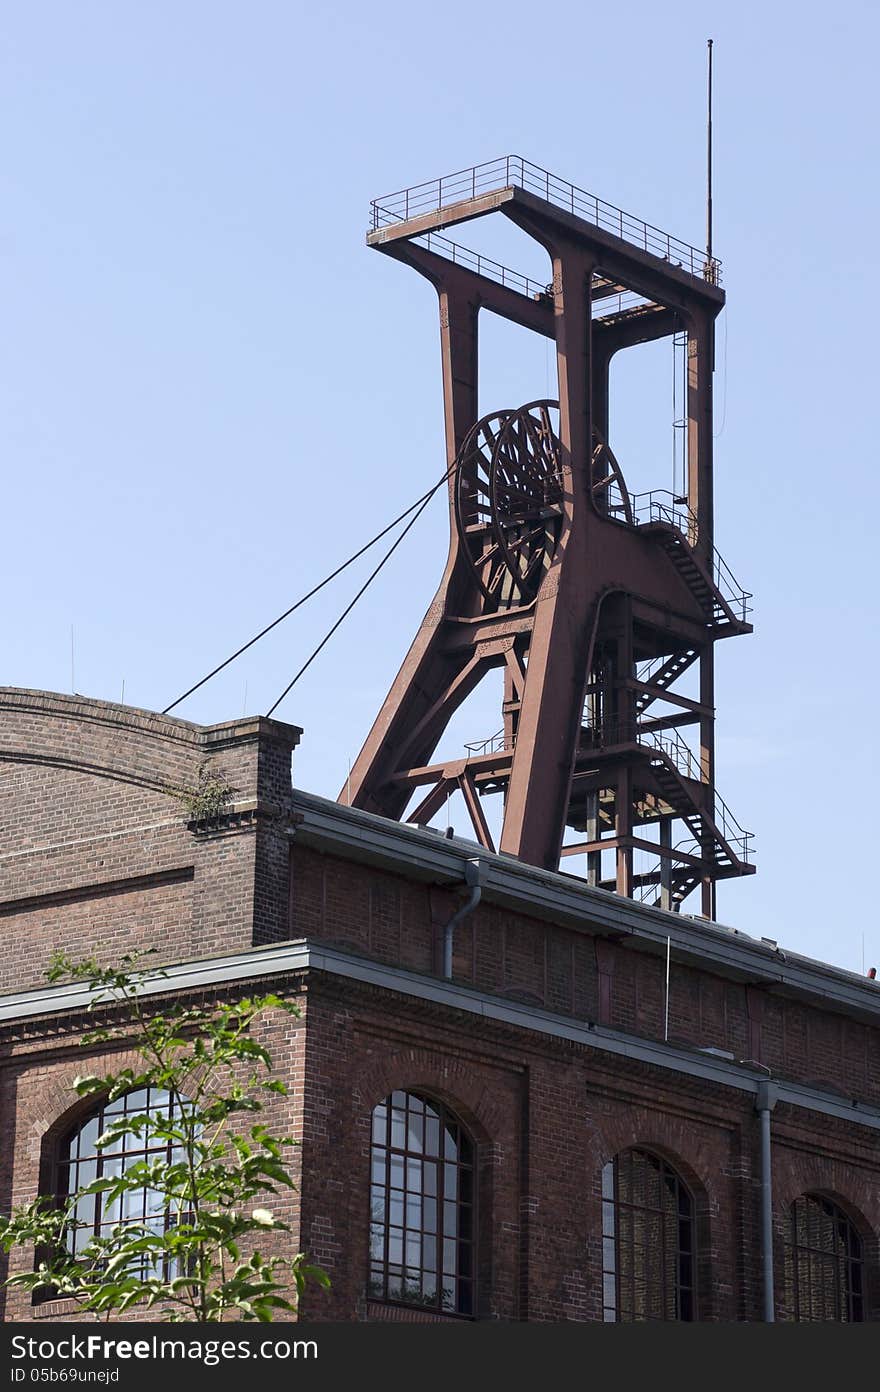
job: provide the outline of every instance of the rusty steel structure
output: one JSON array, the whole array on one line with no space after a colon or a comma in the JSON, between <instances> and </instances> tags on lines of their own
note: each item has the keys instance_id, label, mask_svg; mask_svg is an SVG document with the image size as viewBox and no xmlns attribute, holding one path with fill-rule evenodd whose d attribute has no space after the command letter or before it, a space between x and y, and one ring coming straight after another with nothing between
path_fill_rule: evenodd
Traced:
<instances>
[{"instance_id":1,"label":"rusty steel structure","mask_svg":"<svg viewBox=\"0 0 880 1392\"><path fill-rule=\"evenodd\" d=\"M540 867L557 869L562 858L583 854L589 882L674 909L699 887L702 913L714 919L717 880L752 872L750 838L715 791L714 644L751 631L750 600L714 548L712 389L715 319L725 303L717 260L523 160L510 156L374 201L367 242L428 278L439 297L451 544L440 585L339 799L395 819L427 824L454 790L461 790L479 842L495 850L481 799L500 792L504 807L499 849ZM609 366L615 353L668 336L686 350L684 486L632 496L609 437ZM555 344L559 396L479 415L477 329L483 309L544 336ZM545 286L446 238L445 229L493 213L508 218L550 256L553 280ZM504 670L503 727L490 739L467 746L458 759L431 761L453 713L493 667Z\"/></svg>"}]
</instances>

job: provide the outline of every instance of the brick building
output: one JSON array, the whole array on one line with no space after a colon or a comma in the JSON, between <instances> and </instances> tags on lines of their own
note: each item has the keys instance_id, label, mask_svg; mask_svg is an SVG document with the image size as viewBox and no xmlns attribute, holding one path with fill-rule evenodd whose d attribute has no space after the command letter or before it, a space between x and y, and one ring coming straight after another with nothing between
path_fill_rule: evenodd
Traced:
<instances>
[{"instance_id":1,"label":"brick building","mask_svg":"<svg viewBox=\"0 0 880 1392\"><path fill-rule=\"evenodd\" d=\"M45 985L43 973L53 947L114 960L132 946L156 947L169 975L155 989L180 995L271 988L297 998L303 1015L266 1019L266 1039L292 1090L274 1101L271 1123L298 1136L297 1194L286 1203L294 1240L331 1274L331 1292L309 1292L303 1317L346 1320L478 1318L541 1321L628 1319L762 1320L770 1267L762 1238L762 1196L769 1193L776 1319L880 1318L880 985L702 919L654 910L462 841L355 810L291 788L290 765L300 730L263 718L206 726L76 696L0 691L0 913L3 923L0 999L0 1190L3 1209L51 1191L90 1117L69 1086L82 1067L83 989ZM193 822L173 790L196 787L207 770L233 789L223 817ZM70 1316L68 1305L8 1294L6 1320ZM444 940L454 915L452 975L444 973Z\"/></svg>"}]
</instances>

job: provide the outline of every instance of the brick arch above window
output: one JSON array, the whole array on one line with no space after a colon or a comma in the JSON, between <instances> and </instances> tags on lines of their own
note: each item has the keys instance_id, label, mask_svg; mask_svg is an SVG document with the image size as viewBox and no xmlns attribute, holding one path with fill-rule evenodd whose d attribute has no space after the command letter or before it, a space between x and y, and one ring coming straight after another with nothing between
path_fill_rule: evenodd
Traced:
<instances>
[{"instance_id":1,"label":"brick arch above window","mask_svg":"<svg viewBox=\"0 0 880 1392\"><path fill-rule=\"evenodd\" d=\"M54 1071L40 1083L29 1108L29 1152L39 1167L37 1188L40 1194L55 1194L55 1158L59 1141L92 1113L99 1103L95 1094L79 1098L74 1091L74 1078L84 1070L81 1061ZM123 1050L102 1061L117 1074L127 1068L139 1074L143 1068L143 1056L135 1050Z\"/></svg>"},{"instance_id":2,"label":"brick arch above window","mask_svg":"<svg viewBox=\"0 0 880 1392\"><path fill-rule=\"evenodd\" d=\"M365 1116L392 1092L398 1089L420 1091L429 1094L457 1115L465 1125L478 1145L489 1144L508 1138L515 1123L509 1091L512 1075L507 1075L507 1087L501 1088L488 1087L485 1078L476 1073L469 1060L435 1050L407 1047L395 1051L383 1060L359 1071L355 1078L355 1097Z\"/></svg>"}]
</instances>

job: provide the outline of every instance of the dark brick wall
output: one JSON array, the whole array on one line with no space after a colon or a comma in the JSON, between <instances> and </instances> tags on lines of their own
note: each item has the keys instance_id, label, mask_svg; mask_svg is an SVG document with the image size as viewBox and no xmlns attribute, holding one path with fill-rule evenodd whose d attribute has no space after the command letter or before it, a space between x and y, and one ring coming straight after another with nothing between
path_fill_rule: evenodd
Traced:
<instances>
[{"instance_id":1,"label":"dark brick wall","mask_svg":"<svg viewBox=\"0 0 880 1392\"><path fill-rule=\"evenodd\" d=\"M554 1012L601 1023L645 1038L664 1037L665 959L625 943L599 938L587 920L579 933L483 902L462 924L455 937L454 978L492 994L530 1002ZM779 1075L866 1101L880 1101L880 1030L821 1008L805 1004L677 962L673 956L670 978L669 1039L673 1043L719 1048L764 1065ZM461 891L429 887L374 868L342 860L293 843L290 937L316 937L392 964L426 972L436 971L442 927L462 901Z\"/></svg>"}]
</instances>

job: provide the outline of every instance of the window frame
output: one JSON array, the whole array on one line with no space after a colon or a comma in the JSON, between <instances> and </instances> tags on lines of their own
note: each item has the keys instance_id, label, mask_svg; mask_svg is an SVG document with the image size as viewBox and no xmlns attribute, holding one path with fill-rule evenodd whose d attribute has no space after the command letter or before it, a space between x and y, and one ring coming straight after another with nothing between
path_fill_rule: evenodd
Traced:
<instances>
[{"instance_id":1,"label":"window frame","mask_svg":"<svg viewBox=\"0 0 880 1392\"><path fill-rule=\"evenodd\" d=\"M697 1209L693 1191L675 1164L649 1147L634 1145L618 1152L601 1167L602 1317L604 1323L669 1322L700 1322L699 1283L700 1272ZM659 1217L664 1248L659 1267L662 1278L661 1304L665 1306L668 1289L665 1273L665 1223L671 1216L676 1226L674 1295L676 1311L674 1318L622 1314L621 1277L621 1210L633 1213L649 1214ZM628 1157L642 1157L658 1168L658 1185L669 1184L674 1195L674 1205L671 1213L660 1208L620 1199L620 1162ZM629 1244L633 1283L636 1277L634 1236ZM689 1263L690 1282L682 1280L684 1263ZM682 1246L682 1224L687 1225L688 1245ZM612 1304L608 1298L609 1281L614 1283ZM609 1267L609 1243L613 1265ZM689 1305L688 1313L683 1313L684 1305ZM688 1211L683 1212L683 1199Z\"/></svg>"},{"instance_id":2,"label":"window frame","mask_svg":"<svg viewBox=\"0 0 880 1392\"><path fill-rule=\"evenodd\" d=\"M367 1299L383 1305L417 1311L441 1319L477 1320L478 1316L479 1284L479 1152L474 1136L456 1111L432 1094L419 1089L396 1088L370 1110L369 1215L367 1237ZM436 1166L436 1194L426 1193L424 1167L419 1189L410 1189L407 1183L411 1162ZM418 1272L421 1287L432 1273L437 1281L434 1297L406 1297L407 1269ZM410 1100L422 1104L422 1151L410 1147ZM425 1148L428 1109L437 1116L438 1143L436 1155ZM455 1273L445 1272L442 1254L446 1243L455 1243ZM393 1144L394 1110L403 1110L403 1145ZM401 1261L391 1262L392 1231L399 1230L402 1238ZM454 1204L456 1234L446 1236L444 1207ZM443 1280L451 1274L454 1284L454 1307L444 1303ZM392 1194L402 1194L402 1224L393 1223ZM419 1236L419 1261L407 1263L409 1237ZM401 1295L389 1292L393 1267L401 1267ZM424 1259L426 1240L436 1243L434 1272ZM408 1205L412 1199L419 1212L418 1226L408 1224ZM435 1227L426 1226L425 1208L433 1202L436 1206ZM455 1129L455 1158L445 1154L450 1127ZM455 1194L451 1200L446 1194L447 1174L451 1169L455 1175ZM396 1161L403 1173L403 1189L391 1183ZM377 1118L384 1108L384 1139L377 1138ZM381 1190L382 1214L378 1217L373 1207L377 1190ZM373 1254L377 1230L381 1230L381 1257ZM468 1175L469 1199L462 1196L462 1174ZM469 1214L469 1234L461 1234L463 1212ZM469 1294L469 1308L461 1308L463 1289ZM376 1164L382 1167L381 1183L376 1178ZM463 1253L470 1271L461 1269ZM380 1290L373 1284L377 1276L381 1283ZM468 1147L462 1160L462 1142ZM404 1098L404 1106L394 1100Z\"/></svg>"},{"instance_id":3,"label":"window frame","mask_svg":"<svg viewBox=\"0 0 880 1392\"><path fill-rule=\"evenodd\" d=\"M866 1323L867 1273L864 1237L849 1212L833 1199L820 1192L805 1191L792 1200L786 1213L783 1234L783 1270L785 1307L790 1310L792 1322L847 1323ZM847 1315L813 1317L801 1315L801 1253L806 1260L810 1276L806 1300L811 1305L814 1286L813 1271L820 1264L844 1270L844 1287ZM798 1241L798 1219L812 1208L822 1208L823 1214L837 1227L843 1227L845 1236L845 1253L827 1250ZM836 1280L830 1283L830 1289L837 1295L840 1288ZM857 1283L852 1279L856 1272L858 1277ZM853 1254L854 1244L858 1252Z\"/></svg>"},{"instance_id":4,"label":"window frame","mask_svg":"<svg viewBox=\"0 0 880 1392\"><path fill-rule=\"evenodd\" d=\"M102 1134L113 1120L124 1115L142 1115L149 1112L171 1118L181 1109L178 1099L169 1090L149 1086L132 1088L111 1101L106 1096L83 1113L58 1135L53 1146L52 1163L52 1191L59 1208L66 1204L80 1184L102 1177L105 1161L121 1157L133 1164L149 1157L158 1158L162 1156L170 1163L175 1150L172 1140L148 1147L139 1137L137 1148L131 1146L132 1136L123 1136L121 1149L96 1149L93 1141L87 1154L79 1155L79 1140L88 1127L95 1123L95 1139ZM106 1232L122 1219L104 1219L105 1194L100 1192L93 1196L93 1214L90 1222L79 1224L75 1220L65 1241L65 1251L73 1256L70 1244L72 1233L81 1225L94 1237ZM78 1178L83 1165L94 1165L94 1173L85 1181ZM142 1206L143 1212L130 1218L131 1222L144 1222L148 1216L146 1198ZM174 1217L167 1206L164 1215L164 1232L174 1225ZM164 1260L161 1279L166 1280L175 1274ZM143 1106L128 1107L128 1098L145 1098ZM77 1181L71 1192L71 1174L77 1174ZM154 1097L164 1097L164 1102L152 1101ZM146 1185L141 1189L145 1196L150 1190Z\"/></svg>"}]
</instances>

